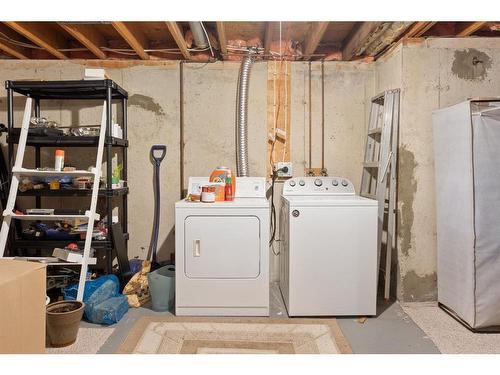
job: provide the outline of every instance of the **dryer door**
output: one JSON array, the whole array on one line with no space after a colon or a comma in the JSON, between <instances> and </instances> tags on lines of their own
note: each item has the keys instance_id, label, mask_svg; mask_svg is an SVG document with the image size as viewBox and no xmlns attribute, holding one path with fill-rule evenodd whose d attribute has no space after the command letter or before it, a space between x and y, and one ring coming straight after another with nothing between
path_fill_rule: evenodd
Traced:
<instances>
[{"instance_id":1,"label":"dryer door","mask_svg":"<svg viewBox=\"0 0 500 375\"><path fill-rule=\"evenodd\" d=\"M184 245L185 257L185 275L189 278L220 279L246 279L259 277L260 271L260 234L259 219L254 216L190 216L185 219L185 241Z\"/></svg>"}]
</instances>

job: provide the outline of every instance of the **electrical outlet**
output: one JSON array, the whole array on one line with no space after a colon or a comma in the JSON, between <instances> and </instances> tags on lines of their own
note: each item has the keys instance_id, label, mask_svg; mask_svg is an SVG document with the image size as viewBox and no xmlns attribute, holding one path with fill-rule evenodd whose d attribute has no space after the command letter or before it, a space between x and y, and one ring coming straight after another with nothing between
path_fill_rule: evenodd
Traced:
<instances>
[{"instance_id":1,"label":"electrical outlet","mask_svg":"<svg viewBox=\"0 0 500 375\"><path fill-rule=\"evenodd\" d=\"M292 162L278 162L274 164L275 171L276 170L278 170L278 177L282 177L286 178L294 176L293 175L293 166ZM285 168L286 166L287 170L286 172L282 170L281 169Z\"/></svg>"}]
</instances>

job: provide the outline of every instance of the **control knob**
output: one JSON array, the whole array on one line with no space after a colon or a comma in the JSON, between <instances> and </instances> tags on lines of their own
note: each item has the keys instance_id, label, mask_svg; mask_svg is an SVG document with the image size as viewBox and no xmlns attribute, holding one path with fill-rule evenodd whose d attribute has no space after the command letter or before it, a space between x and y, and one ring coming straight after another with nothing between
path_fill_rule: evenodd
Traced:
<instances>
[{"instance_id":1,"label":"control knob","mask_svg":"<svg viewBox=\"0 0 500 375\"><path fill-rule=\"evenodd\" d=\"M334 186L338 186L338 180L334 179L332 182L333 187Z\"/></svg>"},{"instance_id":2,"label":"control knob","mask_svg":"<svg viewBox=\"0 0 500 375\"><path fill-rule=\"evenodd\" d=\"M316 179L314 182L315 185L319 187L322 186L322 180L320 179Z\"/></svg>"},{"instance_id":3,"label":"control knob","mask_svg":"<svg viewBox=\"0 0 500 375\"><path fill-rule=\"evenodd\" d=\"M294 187L296 184L297 183L293 180L289 182L289 185L292 187Z\"/></svg>"},{"instance_id":4,"label":"control knob","mask_svg":"<svg viewBox=\"0 0 500 375\"><path fill-rule=\"evenodd\" d=\"M305 181L304 180L300 180L299 183L300 186L304 186L305 185Z\"/></svg>"},{"instance_id":5,"label":"control knob","mask_svg":"<svg viewBox=\"0 0 500 375\"><path fill-rule=\"evenodd\" d=\"M342 186L346 187L347 185L348 187L348 182L346 180L342 180Z\"/></svg>"}]
</instances>

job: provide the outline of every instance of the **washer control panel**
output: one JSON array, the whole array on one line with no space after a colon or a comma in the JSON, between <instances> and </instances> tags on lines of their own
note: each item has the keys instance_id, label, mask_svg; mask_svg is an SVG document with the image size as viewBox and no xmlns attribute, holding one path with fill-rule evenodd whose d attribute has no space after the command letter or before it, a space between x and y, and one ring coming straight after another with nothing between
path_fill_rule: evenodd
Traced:
<instances>
[{"instance_id":1,"label":"washer control panel","mask_svg":"<svg viewBox=\"0 0 500 375\"><path fill-rule=\"evenodd\" d=\"M355 195L355 190L353 184L348 179L341 177L296 177L286 181L283 188L283 194L288 196L293 195Z\"/></svg>"}]
</instances>

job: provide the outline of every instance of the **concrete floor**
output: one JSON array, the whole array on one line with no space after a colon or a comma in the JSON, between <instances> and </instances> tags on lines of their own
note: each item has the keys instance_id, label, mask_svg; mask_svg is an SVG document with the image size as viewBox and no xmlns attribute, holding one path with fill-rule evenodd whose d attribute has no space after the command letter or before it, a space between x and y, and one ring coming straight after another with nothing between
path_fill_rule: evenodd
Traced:
<instances>
[{"instance_id":1,"label":"concrete floor","mask_svg":"<svg viewBox=\"0 0 500 375\"><path fill-rule=\"evenodd\" d=\"M406 314L397 302L380 302L377 317L369 318L362 323L355 317L336 318L354 353L370 354L409 353L440 353L439 349L420 327ZM78 340L75 344L67 348L55 349L48 348L46 353L115 353L119 346L124 340L137 319L145 315L171 315L171 313L157 313L146 307L141 308L132 308L119 323L111 327L104 327L86 322L82 322ZM274 318L288 318L284 304L277 284L272 284L270 296L270 316Z\"/></svg>"}]
</instances>

